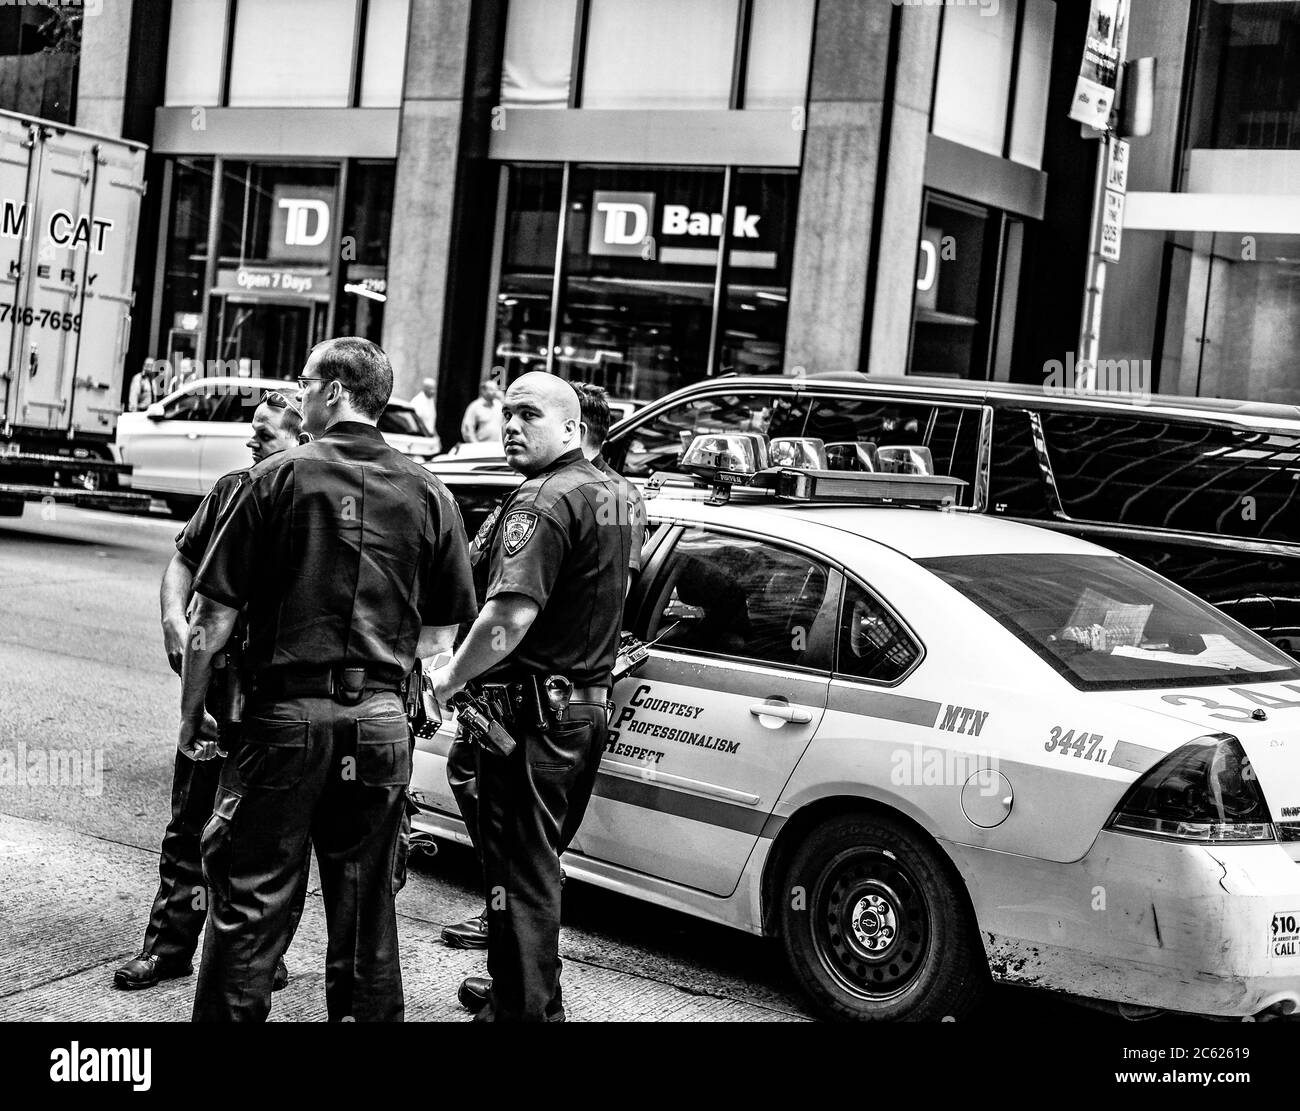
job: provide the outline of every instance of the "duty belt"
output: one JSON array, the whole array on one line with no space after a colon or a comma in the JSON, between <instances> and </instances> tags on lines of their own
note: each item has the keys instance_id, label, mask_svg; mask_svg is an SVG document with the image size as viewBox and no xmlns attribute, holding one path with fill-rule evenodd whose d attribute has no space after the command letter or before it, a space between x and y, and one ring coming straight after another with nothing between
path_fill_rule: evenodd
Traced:
<instances>
[{"instance_id":1,"label":"duty belt","mask_svg":"<svg viewBox=\"0 0 1300 1111\"><path fill-rule=\"evenodd\" d=\"M565 707L577 705L601 706L608 711L611 689L605 686L572 687L565 680L567 695L559 708L547 696L548 679L561 678L538 675L517 681L505 682L474 682L469 685L472 692L486 699L495 710L499 720L508 725L518 722L528 722L545 728L548 714L562 721Z\"/></svg>"},{"instance_id":2,"label":"duty belt","mask_svg":"<svg viewBox=\"0 0 1300 1111\"><path fill-rule=\"evenodd\" d=\"M258 697L281 698L310 697L329 697L345 705L355 705L371 694L383 692L401 693L401 681L371 679L362 668L337 668L317 671L275 671L252 677L252 693Z\"/></svg>"}]
</instances>

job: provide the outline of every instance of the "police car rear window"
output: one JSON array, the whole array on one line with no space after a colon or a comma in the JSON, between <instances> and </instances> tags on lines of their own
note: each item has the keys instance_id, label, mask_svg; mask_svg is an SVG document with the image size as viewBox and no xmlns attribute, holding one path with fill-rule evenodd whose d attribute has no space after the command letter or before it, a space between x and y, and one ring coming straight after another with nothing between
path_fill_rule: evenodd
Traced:
<instances>
[{"instance_id":1,"label":"police car rear window","mask_svg":"<svg viewBox=\"0 0 1300 1111\"><path fill-rule=\"evenodd\" d=\"M1292 659L1202 601L1120 556L1017 553L933 558L918 561L997 620L1080 690L1109 690L1195 686L1300 679L1300 670Z\"/></svg>"}]
</instances>

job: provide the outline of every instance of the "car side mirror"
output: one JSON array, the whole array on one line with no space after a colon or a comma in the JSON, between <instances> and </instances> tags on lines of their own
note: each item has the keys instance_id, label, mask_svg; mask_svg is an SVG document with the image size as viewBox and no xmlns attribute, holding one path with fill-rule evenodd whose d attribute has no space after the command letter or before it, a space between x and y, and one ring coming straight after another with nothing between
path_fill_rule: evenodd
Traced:
<instances>
[{"instance_id":1,"label":"car side mirror","mask_svg":"<svg viewBox=\"0 0 1300 1111\"><path fill-rule=\"evenodd\" d=\"M152 421L159 421L167 418L162 402L156 402L149 405L145 411L145 416Z\"/></svg>"}]
</instances>

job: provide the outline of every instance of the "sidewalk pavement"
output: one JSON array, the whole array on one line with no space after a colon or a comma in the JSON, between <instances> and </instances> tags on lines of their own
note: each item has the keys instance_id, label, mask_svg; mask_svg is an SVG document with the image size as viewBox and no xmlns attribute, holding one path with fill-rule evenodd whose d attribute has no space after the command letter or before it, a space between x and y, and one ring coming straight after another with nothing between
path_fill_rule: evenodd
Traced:
<instances>
[{"instance_id":1,"label":"sidewalk pavement","mask_svg":"<svg viewBox=\"0 0 1300 1111\"><path fill-rule=\"evenodd\" d=\"M157 853L91 836L54 824L0 815L0 1021L188 1021L195 977L170 980L144 991L118 991L112 985L112 971L137 952L157 882ZM789 1021L799 1017L764 1005L692 992L671 984L578 960L563 948L566 1011L570 1021ZM483 952L447 949L438 939L442 924L403 914L403 896L398 900L407 1021L466 1021L469 1016L454 1000L462 977L486 972ZM273 995L272 1021L324 1021L325 920L314 867L302 923L286 959L292 977L286 989Z\"/></svg>"}]
</instances>

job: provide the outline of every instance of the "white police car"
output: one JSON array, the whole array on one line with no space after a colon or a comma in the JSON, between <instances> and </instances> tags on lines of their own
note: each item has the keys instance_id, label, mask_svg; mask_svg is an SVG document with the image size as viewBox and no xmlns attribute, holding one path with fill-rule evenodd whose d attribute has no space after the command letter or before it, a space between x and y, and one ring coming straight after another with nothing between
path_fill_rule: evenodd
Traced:
<instances>
[{"instance_id":1,"label":"white police car","mask_svg":"<svg viewBox=\"0 0 1300 1111\"><path fill-rule=\"evenodd\" d=\"M1300 1003L1300 665L1211 606L1129 560L1067 535L955 510L898 506L951 500L953 480L789 470L779 482L799 500L746 493L726 504L652 497L643 575L628 603L624 625L654 645L641 670L620 682L596 793L565 864L569 876L758 934L780 935L795 975L825 1014L853 1018L939 1018L966 1013L990 978L1136 1006L1237 1017L1292 1014ZM466 840L444 773L450 727L416 747L417 832ZM757 437L727 437L694 453L697 474L739 482L767 459Z\"/></svg>"}]
</instances>

